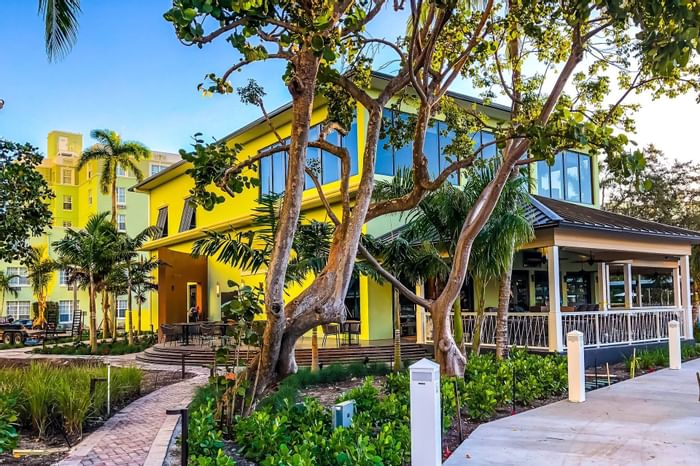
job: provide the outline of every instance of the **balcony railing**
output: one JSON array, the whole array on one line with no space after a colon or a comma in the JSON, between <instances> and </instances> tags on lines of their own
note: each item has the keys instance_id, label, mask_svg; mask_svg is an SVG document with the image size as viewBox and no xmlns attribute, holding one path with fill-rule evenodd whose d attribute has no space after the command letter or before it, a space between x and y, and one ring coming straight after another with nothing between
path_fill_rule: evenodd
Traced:
<instances>
[{"instance_id":1,"label":"balcony railing","mask_svg":"<svg viewBox=\"0 0 700 466\"><path fill-rule=\"evenodd\" d=\"M610 311L564 312L560 314L562 339L566 343L566 334L572 330L582 331L585 347L597 347L663 341L668 339L668 321L677 320L681 327L681 335L687 337L683 309L673 308L640 308ZM546 350L554 346L549 343L549 322L550 314L546 312L520 312L508 314L508 346L525 347L536 350ZM481 343L483 347L494 347L496 343L496 328L497 324L495 312L485 312L481 330ZM476 312L462 312L464 331L464 341L467 346L472 344L476 320ZM426 341L432 341L432 321L427 316L426 327Z\"/></svg>"}]
</instances>

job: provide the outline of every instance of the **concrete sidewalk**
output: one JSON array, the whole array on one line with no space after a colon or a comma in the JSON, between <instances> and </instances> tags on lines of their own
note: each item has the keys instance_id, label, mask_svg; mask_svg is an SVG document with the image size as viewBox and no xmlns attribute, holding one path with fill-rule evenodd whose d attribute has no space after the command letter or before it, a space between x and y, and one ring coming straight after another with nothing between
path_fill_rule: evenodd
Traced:
<instances>
[{"instance_id":1,"label":"concrete sidewalk","mask_svg":"<svg viewBox=\"0 0 700 466\"><path fill-rule=\"evenodd\" d=\"M453 453L443 466L474 465L619 465L700 465L700 406L696 373L700 368L700 358L683 364L681 371L663 370L587 393L587 402L581 403L559 402L482 425Z\"/></svg>"}]
</instances>

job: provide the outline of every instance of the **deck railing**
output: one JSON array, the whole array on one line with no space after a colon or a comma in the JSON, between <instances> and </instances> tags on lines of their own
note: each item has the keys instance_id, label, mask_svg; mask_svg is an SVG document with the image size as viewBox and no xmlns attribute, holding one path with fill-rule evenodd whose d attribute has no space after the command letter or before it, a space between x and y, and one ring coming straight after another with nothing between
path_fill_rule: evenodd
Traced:
<instances>
[{"instance_id":1,"label":"deck railing","mask_svg":"<svg viewBox=\"0 0 700 466\"><path fill-rule=\"evenodd\" d=\"M514 346L545 350L548 348L548 313L540 312L519 312L508 314L508 347ZM496 312L485 312L482 325L481 340L482 347L494 347L496 343ZM471 345L476 322L476 312L462 312L465 344ZM432 341L432 326L430 322L427 326L427 335L428 341Z\"/></svg>"},{"instance_id":2,"label":"deck railing","mask_svg":"<svg viewBox=\"0 0 700 466\"><path fill-rule=\"evenodd\" d=\"M668 321L677 320L681 327L681 335L685 335L684 326L684 310L676 308L639 308L637 309L580 312L568 312L562 313L562 338L565 343L567 333L574 330L583 332L584 347L600 347L624 344L640 343L662 341L668 339Z\"/></svg>"},{"instance_id":3,"label":"deck railing","mask_svg":"<svg viewBox=\"0 0 700 466\"><path fill-rule=\"evenodd\" d=\"M619 310L575 312L561 312L561 320L562 342L566 343L566 334L574 329L583 332L584 347L600 347L616 345L662 341L668 340L668 321L677 320L681 327L681 335L686 336L684 313L682 308L643 308ZM525 347L536 350L546 350L550 347L549 336L549 322L550 314L546 312L518 312L508 314L508 346ZM494 347L496 342L496 312L485 312L481 330L481 341L483 347ZM476 322L476 312L462 312L465 344L471 345ZM429 316L426 322L426 341L432 341L432 323Z\"/></svg>"}]
</instances>

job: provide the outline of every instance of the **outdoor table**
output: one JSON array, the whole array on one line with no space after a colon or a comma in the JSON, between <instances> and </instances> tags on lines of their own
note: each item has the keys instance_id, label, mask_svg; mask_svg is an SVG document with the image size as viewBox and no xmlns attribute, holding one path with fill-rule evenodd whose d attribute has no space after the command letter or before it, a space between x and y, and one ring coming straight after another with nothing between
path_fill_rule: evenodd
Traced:
<instances>
[{"instance_id":1,"label":"outdoor table","mask_svg":"<svg viewBox=\"0 0 700 466\"><path fill-rule=\"evenodd\" d=\"M188 346L189 344L190 328L192 327L196 327L201 326L201 322L188 322L184 323L177 323L173 325L179 326L182 328L183 342L183 346Z\"/></svg>"}]
</instances>

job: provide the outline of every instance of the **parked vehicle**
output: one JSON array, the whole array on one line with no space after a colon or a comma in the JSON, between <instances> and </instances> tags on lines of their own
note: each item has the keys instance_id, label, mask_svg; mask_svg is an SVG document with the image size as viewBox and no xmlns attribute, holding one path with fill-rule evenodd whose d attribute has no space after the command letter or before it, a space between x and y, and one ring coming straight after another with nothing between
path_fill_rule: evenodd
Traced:
<instances>
[{"instance_id":1,"label":"parked vehicle","mask_svg":"<svg viewBox=\"0 0 700 466\"><path fill-rule=\"evenodd\" d=\"M10 323L0 323L0 342L6 344L23 344L28 337L27 327L18 321Z\"/></svg>"}]
</instances>

